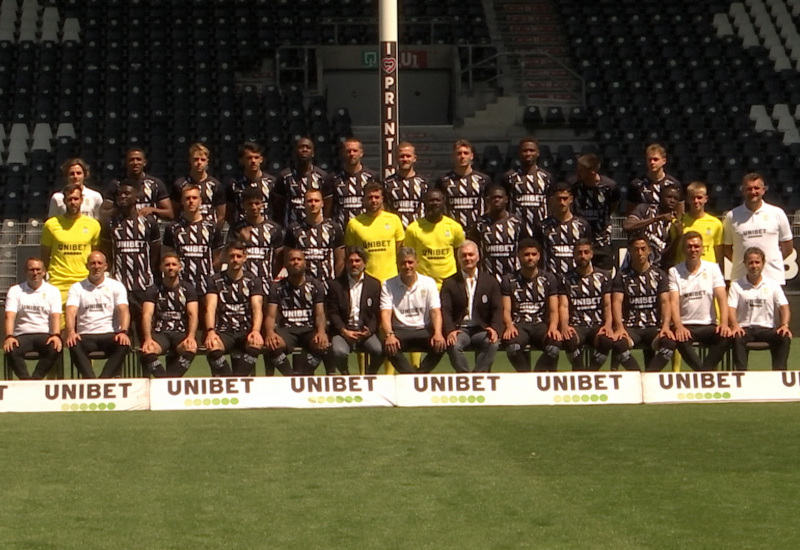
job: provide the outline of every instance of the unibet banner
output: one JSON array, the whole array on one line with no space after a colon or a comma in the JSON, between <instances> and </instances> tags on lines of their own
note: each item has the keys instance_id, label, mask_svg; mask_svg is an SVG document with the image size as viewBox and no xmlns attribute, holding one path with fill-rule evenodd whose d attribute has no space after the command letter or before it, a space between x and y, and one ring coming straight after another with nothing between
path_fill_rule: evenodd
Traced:
<instances>
[{"instance_id":1,"label":"unibet banner","mask_svg":"<svg viewBox=\"0 0 800 550\"><path fill-rule=\"evenodd\" d=\"M527 405L623 404L642 404L642 391L640 374L636 372L611 372L607 373L483 373L432 375L405 375L396 377L398 406L416 407L423 406L502 406Z\"/></svg>"},{"instance_id":2,"label":"unibet banner","mask_svg":"<svg viewBox=\"0 0 800 550\"><path fill-rule=\"evenodd\" d=\"M395 402L395 391L394 376L325 376L299 377L210 378L157 379L151 381L150 405L153 410L184 410L246 408L325 408L348 407L392 407Z\"/></svg>"},{"instance_id":3,"label":"unibet banner","mask_svg":"<svg viewBox=\"0 0 800 550\"><path fill-rule=\"evenodd\" d=\"M144 379L105 379L103 380L33 381L7 381L0 383L0 412L60 412L149 410L149 381Z\"/></svg>"},{"instance_id":4,"label":"unibet banner","mask_svg":"<svg viewBox=\"0 0 800 550\"><path fill-rule=\"evenodd\" d=\"M694 372L652 373L643 375L643 392L644 402L649 404L664 403L710 403L733 402L774 401L800 401L800 373L796 371L722 371L718 372Z\"/></svg>"}]
</instances>

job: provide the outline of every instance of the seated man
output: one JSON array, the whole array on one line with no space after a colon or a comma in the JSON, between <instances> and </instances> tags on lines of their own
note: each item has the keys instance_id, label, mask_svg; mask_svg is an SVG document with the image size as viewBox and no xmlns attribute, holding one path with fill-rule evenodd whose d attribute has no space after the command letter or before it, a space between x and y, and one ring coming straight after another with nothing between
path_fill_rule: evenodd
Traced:
<instances>
[{"instance_id":1,"label":"seated man","mask_svg":"<svg viewBox=\"0 0 800 550\"><path fill-rule=\"evenodd\" d=\"M58 289L44 281L45 273L44 262L38 258L29 258L26 263L26 281L9 289L5 300L5 338L3 349L14 372L20 380L32 379L40 380L51 370L62 350L60 329L62 306L60 293ZM24 358L25 354L34 351L39 354L39 360L32 374L28 372Z\"/></svg>"},{"instance_id":2,"label":"seated man","mask_svg":"<svg viewBox=\"0 0 800 550\"><path fill-rule=\"evenodd\" d=\"M748 358L746 344L753 341L768 342L770 346L773 370L786 370L792 335L789 328L790 318L790 310L787 299L780 284L762 275L766 260L765 253L757 247L749 247L744 254L744 261L747 271L746 277L731 282L728 299L729 316L734 344L734 370L747 370ZM777 317L781 321L775 329ZM776 316L776 305L779 312Z\"/></svg>"},{"instance_id":3,"label":"seated man","mask_svg":"<svg viewBox=\"0 0 800 550\"><path fill-rule=\"evenodd\" d=\"M181 264L179 256L174 252L167 252L161 259L162 281L152 286L145 292L143 304L142 335L142 362L145 376L166 377L182 377L188 369L197 351L197 343L195 337L198 326L198 301L194 287L181 279ZM164 353L168 357L166 370L158 357Z\"/></svg>"},{"instance_id":4,"label":"seated man","mask_svg":"<svg viewBox=\"0 0 800 550\"><path fill-rule=\"evenodd\" d=\"M127 291L122 283L104 276L109 267L105 255L99 251L94 251L89 254L87 265L89 273L87 279L73 284L69 289L66 306L66 316L67 344L74 364L83 378L95 378L89 354L99 350L106 354L107 360L99 378L111 378L119 375L130 346L128 331L130 324Z\"/></svg>"},{"instance_id":5,"label":"seated man","mask_svg":"<svg viewBox=\"0 0 800 550\"><path fill-rule=\"evenodd\" d=\"M704 248L702 235L695 231L688 231L683 234L682 253L685 261L669 269L669 289L673 330L679 352L688 365L695 370L713 370L722 359L729 344L730 330L728 326L728 314L724 278L717 264L702 259ZM695 341L708 347L708 353L702 362L693 345ZM720 312L718 324L714 300Z\"/></svg>"},{"instance_id":6,"label":"seated man","mask_svg":"<svg viewBox=\"0 0 800 550\"><path fill-rule=\"evenodd\" d=\"M531 365L523 348L529 345L543 351L535 366L535 371L556 371L560 346L561 335L558 329L559 314L558 295L558 284L553 274L539 270L542 246L533 239L525 238L520 241L518 255L522 268L504 276L501 285L504 327L502 338L506 343L506 353L512 365L517 372L531 372Z\"/></svg>"},{"instance_id":7,"label":"seated man","mask_svg":"<svg viewBox=\"0 0 800 550\"><path fill-rule=\"evenodd\" d=\"M561 331L564 348L568 355L573 371L585 370L583 363L584 352L587 346L592 346L595 350L590 357L588 370L596 371L602 367L615 343L613 338L611 306L611 273L593 265L594 250L592 243L589 239L579 239L575 245L573 253L576 269L567 273L561 282L562 286L559 302Z\"/></svg>"},{"instance_id":8,"label":"seated man","mask_svg":"<svg viewBox=\"0 0 800 550\"><path fill-rule=\"evenodd\" d=\"M382 284L380 304L381 326L385 334L384 349L395 369L401 373L415 373L408 360L402 352L406 350L427 352L419 368L419 373L429 373L436 367L446 349L446 342L442 334L442 321L440 297L434 279L418 273L416 251L409 247L401 247L397 253L398 275L387 280Z\"/></svg>"},{"instance_id":9,"label":"seated man","mask_svg":"<svg viewBox=\"0 0 800 550\"><path fill-rule=\"evenodd\" d=\"M284 255L287 277L271 285L267 301L265 320L265 338L267 375L271 375L276 367L285 377L295 374L312 375L322 360L330 345L326 331L327 320L325 314L324 301L325 293L322 284L314 278L306 275L306 261L303 251L289 248ZM291 353L298 344L307 351L293 370L286 355Z\"/></svg>"},{"instance_id":10,"label":"seated man","mask_svg":"<svg viewBox=\"0 0 800 550\"><path fill-rule=\"evenodd\" d=\"M247 256L246 251L247 245L240 241L232 241L225 246L227 266L226 270L209 277L205 314L205 345L208 351L208 363L213 376L249 376L254 373L255 365L264 342L261 334L263 315L263 291L260 278L250 272L243 269ZM229 352L231 356L232 369L223 356Z\"/></svg>"},{"instance_id":11,"label":"seated man","mask_svg":"<svg viewBox=\"0 0 800 550\"><path fill-rule=\"evenodd\" d=\"M345 265L345 272L330 283L325 302L327 315L330 322L332 359L335 366L344 375L349 374L348 365L348 357L351 351L363 351L369 355L369 362L364 371L368 374L376 374L384 360L382 344L377 336L381 283L376 279L365 273L367 262L367 252L361 247L349 247L346 252Z\"/></svg>"},{"instance_id":12,"label":"seated man","mask_svg":"<svg viewBox=\"0 0 800 550\"><path fill-rule=\"evenodd\" d=\"M478 269L480 258L477 242L466 240L458 248L457 257L460 270L444 281L441 292L443 326L451 364L456 372L470 372L464 350L471 346L477 350L474 372L490 372L496 354L499 347L502 330L502 301L499 284L493 275Z\"/></svg>"},{"instance_id":13,"label":"seated man","mask_svg":"<svg viewBox=\"0 0 800 550\"><path fill-rule=\"evenodd\" d=\"M649 241L643 234L634 234L628 241L628 251L630 258L630 265L619 270L612 284L612 311L614 334L614 339L623 342L614 351L620 362L626 370L640 370L639 363L630 351L635 347L643 347L647 372L659 372L671 360L676 344L670 326L670 310L667 274L650 263L651 247Z\"/></svg>"}]
</instances>

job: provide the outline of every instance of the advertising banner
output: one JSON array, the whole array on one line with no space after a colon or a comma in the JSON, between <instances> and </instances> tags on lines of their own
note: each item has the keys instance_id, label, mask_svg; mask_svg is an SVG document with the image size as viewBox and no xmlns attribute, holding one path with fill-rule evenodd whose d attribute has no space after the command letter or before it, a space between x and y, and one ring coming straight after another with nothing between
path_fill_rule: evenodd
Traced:
<instances>
[{"instance_id":1,"label":"advertising banner","mask_svg":"<svg viewBox=\"0 0 800 550\"><path fill-rule=\"evenodd\" d=\"M721 371L719 372L700 372L654 373L643 375L643 392L644 402L649 404L662 403L705 403L771 401L800 401L800 373L796 371Z\"/></svg>"},{"instance_id":2,"label":"advertising banner","mask_svg":"<svg viewBox=\"0 0 800 550\"><path fill-rule=\"evenodd\" d=\"M144 379L109 379L111 380L21 381L3 381L0 385L0 412L61 412L149 410L149 381Z\"/></svg>"},{"instance_id":3,"label":"advertising banner","mask_svg":"<svg viewBox=\"0 0 800 550\"><path fill-rule=\"evenodd\" d=\"M410 407L429 406L486 406L596 404L638 404L642 402L642 392L640 374L635 372L605 373L526 373L415 375L397 377L397 405Z\"/></svg>"}]
</instances>

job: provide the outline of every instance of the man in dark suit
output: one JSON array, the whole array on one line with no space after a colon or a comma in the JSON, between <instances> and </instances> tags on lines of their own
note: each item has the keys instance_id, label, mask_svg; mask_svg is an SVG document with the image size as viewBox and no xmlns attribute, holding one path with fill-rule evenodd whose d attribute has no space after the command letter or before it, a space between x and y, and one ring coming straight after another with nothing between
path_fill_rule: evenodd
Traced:
<instances>
[{"instance_id":1,"label":"man in dark suit","mask_svg":"<svg viewBox=\"0 0 800 550\"><path fill-rule=\"evenodd\" d=\"M376 374L384 360L383 347L377 335L381 285L377 279L365 273L367 258L366 252L362 247L354 246L346 249L345 272L331 282L325 302L332 338L331 356L333 363L343 375L349 374L348 365L349 352L356 350L369 354L369 363L366 367L366 374Z\"/></svg>"},{"instance_id":2,"label":"man in dark suit","mask_svg":"<svg viewBox=\"0 0 800 550\"><path fill-rule=\"evenodd\" d=\"M468 239L460 245L457 256L460 269L453 275L444 280L441 292L443 326L451 364L456 372L470 372L464 351L468 346L477 349L476 361L474 372L489 372L500 343L503 325L502 310L502 299L499 284L493 275L477 270L480 259L477 243Z\"/></svg>"}]
</instances>

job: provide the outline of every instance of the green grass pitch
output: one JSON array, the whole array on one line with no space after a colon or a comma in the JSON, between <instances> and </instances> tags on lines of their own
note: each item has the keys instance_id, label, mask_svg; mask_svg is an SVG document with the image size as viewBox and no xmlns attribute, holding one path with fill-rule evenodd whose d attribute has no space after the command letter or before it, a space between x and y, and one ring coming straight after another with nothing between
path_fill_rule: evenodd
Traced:
<instances>
[{"instance_id":1,"label":"green grass pitch","mask_svg":"<svg viewBox=\"0 0 800 550\"><path fill-rule=\"evenodd\" d=\"M796 548L800 543L796 522L800 508L800 403L728 404L610 406L151 412L99 414L1 414L0 423L3 497L0 501L0 549L405 548ZM763 368L768 354L753 354L754 367ZM191 374L204 375L208 369L202 361Z\"/></svg>"}]
</instances>

